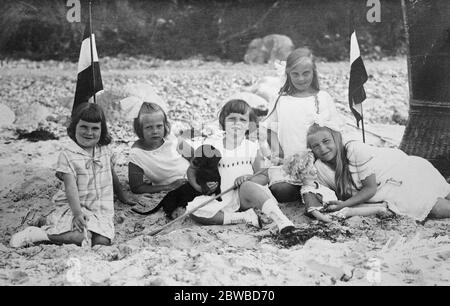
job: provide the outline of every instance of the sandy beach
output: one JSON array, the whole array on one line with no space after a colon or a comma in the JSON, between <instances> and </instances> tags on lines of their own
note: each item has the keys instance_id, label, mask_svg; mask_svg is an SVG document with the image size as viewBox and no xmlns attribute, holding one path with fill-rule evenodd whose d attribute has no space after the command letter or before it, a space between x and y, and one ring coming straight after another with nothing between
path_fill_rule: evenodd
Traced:
<instances>
[{"instance_id":1,"label":"sandy beach","mask_svg":"<svg viewBox=\"0 0 450 306\"><path fill-rule=\"evenodd\" d=\"M281 203L280 207L300 229L294 235L280 236L268 218L263 217L263 229L258 229L245 225L215 226L202 226L187 218L155 236L149 236L150 232L168 222L162 211L150 216L143 216L133 213L130 206L115 201L115 222L116 236L111 246L79 247L72 245L59 246L44 244L18 249L9 248L9 240L12 234L25 227L39 216L48 214L55 208L51 198L62 184L53 174L60 147L70 140L64 131L75 82L75 64L52 62L42 63L17 61L5 64L0 80L0 101L21 117L31 103L37 103L48 110L48 114L40 125L52 131L59 139L33 142L18 138L17 125L4 126L0 131L0 285L185 285L190 286L213 285L337 285L341 286L370 285L450 285L450 219L436 221L432 220L419 224L408 218L396 217L381 219L373 217L355 217L328 225L323 225L304 216L304 208L298 203ZM125 84L147 80L170 105L169 115L175 128L183 126L186 120L213 122L217 112L217 107L232 91L252 84L261 76L274 74L266 65L244 69L246 65L197 61L160 63L159 67L148 68L145 60L132 62L124 69L119 69L115 61L111 59L102 66L105 90L121 95ZM393 113L407 113L407 79L405 58L390 61L370 62L367 69L372 75L367 87L368 97L366 108L368 129L385 136L385 140L369 135L368 141L380 146L395 146L399 144L404 127L393 121ZM110 129L115 141L111 146L118 157L116 172L128 192L127 159L134 136L129 121L116 120ZM339 111L348 112L344 63L320 63L321 84L337 101ZM154 207L165 194L135 197L145 206ZM361 132L348 128L357 137Z\"/></svg>"}]
</instances>

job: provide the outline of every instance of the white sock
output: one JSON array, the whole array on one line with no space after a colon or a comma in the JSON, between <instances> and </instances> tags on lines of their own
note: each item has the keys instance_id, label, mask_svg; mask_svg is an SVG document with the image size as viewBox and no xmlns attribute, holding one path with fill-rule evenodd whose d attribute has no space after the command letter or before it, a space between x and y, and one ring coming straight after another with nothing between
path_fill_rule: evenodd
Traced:
<instances>
[{"instance_id":1,"label":"white sock","mask_svg":"<svg viewBox=\"0 0 450 306\"><path fill-rule=\"evenodd\" d=\"M256 227L260 227L259 220L258 216L256 214L253 209L249 209L243 212L224 212L223 223L225 225L233 224L248 223Z\"/></svg>"},{"instance_id":2,"label":"white sock","mask_svg":"<svg viewBox=\"0 0 450 306\"><path fill-rule=\"evenodd\" d=\"M280 231L285 228L289 226L289 227L294 225L284 214L278 206L278 203L273 199L268 199L262 206L262 212L267 215L276 223L278 228Z\"/></svg>"},{"instance_id":3,"label":"white sock","mask_svg":"<svg viewBox=\"0 0 450 306\"><path fill-rule=\"evenodd\" d=\"M42 229L38 227L30 226L19 232L13 235L12 236L10 242L10 246L15 248L24 246L35 243L36 242L45 241L49 241L49 239L47 233Z\"/></svg>"}]
</instances>

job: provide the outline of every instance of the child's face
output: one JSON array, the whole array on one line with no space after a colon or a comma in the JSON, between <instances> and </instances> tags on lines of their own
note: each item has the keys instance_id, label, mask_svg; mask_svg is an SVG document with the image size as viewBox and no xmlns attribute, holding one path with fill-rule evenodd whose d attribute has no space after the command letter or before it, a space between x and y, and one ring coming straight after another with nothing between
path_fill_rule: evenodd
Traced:
<instances>
[{"instance_id":1,"label":"child's face","mask_svg":"<svg viewBox=\"0 0 450 306\"><path fill-rule=\"evenodd\" d=\"M75 137L79 146L83 148L90 148L95 146L99 142L101 134L101 122L92 123L82 120L80 120L76 126Z\"/></svg>"},{"instance_id":2,"label":"child's face","mask_svg":"<svg viewBox=\"0 0 450 306\"><path fill-rule=\"evenodd\" d=\"M164 136L164 130L165 132L164 123L164 115L160 111L152 113L141 115L141 120L144 139L147 142L151 142L160 141Z\"/></svg>"},{"instance_id":3,"label":"child's face","mask_svg":"<svg viewBox=\"0 0 450 306\"><path fill-rule=\"evenodd\" d=\"M337 152L337 147L331 134L327 131L319 131L315 133L308 136L308 143L316 157L324 162L328 162L332 161L336 158Z\"/></svg>"},{"instance_id":4,"label":"child's face","mask_svg":"<svg viewBox=\"0 0 450 306\"><path fill-rule=\"evenodd\" d=\"M298 64L289 72L289 76L292 83L295 88L299 91L304 91L308 90L311 86L313 80L314 72L313 66L311 62L310 61L306 61Z\"/></svg>"},{"instance_id":5,"label":"child's face","mask_svg":"<svg viewBox=\"0 0 450 306\"><path fill-rule=\"evenodd\" d=\"M225 133L228 134L232 134L236 136L243 136L248 129L250 120L249 117L249 112L248 112L244 114L236 113L231 113L227 116L226 116L224 121L225 127Z\"/></svg>"}]
</instances>

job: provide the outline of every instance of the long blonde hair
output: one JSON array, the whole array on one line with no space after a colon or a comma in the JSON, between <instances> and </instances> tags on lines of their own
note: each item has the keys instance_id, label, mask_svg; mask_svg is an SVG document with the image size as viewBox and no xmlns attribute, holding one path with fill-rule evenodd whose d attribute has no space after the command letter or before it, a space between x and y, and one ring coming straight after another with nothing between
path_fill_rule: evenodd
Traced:
<instances>
[{"instance_id":1,"label":"long blonde hair","mask_svg":"<svg viewBox=\"0 0 450 306\"><path fill-rule=\"evenodd\" d=\"M310 61L312 65L313 69L313 78L311 86L314 90L319 91L320 87L318 79L318 75L314 56L309 48L303 47L304 48L299 48L291 52L287 58L285 71L286 75L286 81L279 91L279 95L284 95L282 94L290 95L295 92L295 88L292 82L289 74L297 65L306 61Z\"/></svg>"},{"instance_id":2,"label":"long blonde hair","mask_svg":"<svg viewBox=\"0 0 450 306\"><path fill-rule=\"evenodd\" d=\"M312 65L313 69L313 78L311 86L314 90L319 91L320 89L317 70L315 60L315 58L310 49L306 47L302 47L295 50L291 52L287 58L286 63L285 72L286 76L286 80L284 84L280 89L277 98L271 111L267 117L268 117L275 111L278 102L281 96L288 95L293 95L296 89L295 88L290 77L290 73L297 65L306 61L310 61Z\"/></svg>"},{"instance_id":3,"label":"long blonde hair","mask_svg":"<svg viewBox=\"0 0 450 306\"><path fill-rule=\"evenodd\" d=\"M343 143L342 137L341 133L330 128L321 126L317 124L313 124L307 131L307 137L321 131L325 131L329 132L332 137L337 149L337 152L335 160L335 175L336 193L339 199L344 200L349 199L352 195L352 187L356 189L356 185L353 179L349 168L350 162L347 156L347 147ZM310 145L308 141L308 146L310 149Z\"/></svg>"}]
</instances>

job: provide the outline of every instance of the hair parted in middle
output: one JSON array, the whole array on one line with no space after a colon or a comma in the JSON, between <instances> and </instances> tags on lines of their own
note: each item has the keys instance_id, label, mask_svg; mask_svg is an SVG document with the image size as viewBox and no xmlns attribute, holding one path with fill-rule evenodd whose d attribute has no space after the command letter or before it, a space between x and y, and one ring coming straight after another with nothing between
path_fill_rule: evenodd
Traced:
<instances>
[{"instance_id":1,"label":"hair parted in middle","mask_svg":"<svg viewBox=\"0 0 450 306\"><path fill-rule=\"evenodd\" d=\"M150 114L158 112L160 112L163 114L164 132L164 137L166 137L170 132L171 127L166 114L160 105L157 104L152 102L143 102L143 103L139 111L138 116L134 119L133 126L135 134L142 140L144 139L143 132L142 119L142 115L146 114Z\"/></svg>"},{"instance_id":2,"label":"hair parted in middle","mask_svg":"<svg viewBox=\"0 0 450 306\"><path fill-rule=\"evenodd\" d=\"M289 74L296 66L302 63L307 63L307 62L311 63L313 70L313 78L311 86L314 90L319 91L320 89L318 78L317 68L316 67L315 58L311 50L307 47L302 47L295 50L291 52L287 58L285 71L286 75L286 81L278 93L281 95L285 94L290 95L295 92L295 88L292 82Z\"/></svg>"},{"instance_id":3,"label":"hair parted in middle","mask_svg":"<svg viewBox=\"0 0 450 306\"><path fill-rule=\"evenodd\" d=\"M329 132L336 146L337 152L335 160L336 164L335 175L336 189L336 193L337 197L341 200L346 200L352 196L351 189L357 187L353 179L349 168L350 162L347 156L347 148L343 142L341 133L330 128L325 126L321 126L315 123L310 126L307 132L307 137L321 131L325 131ZM309 142L308 143L308 147L311 149Z\"/></svg>"}]
</instances>

